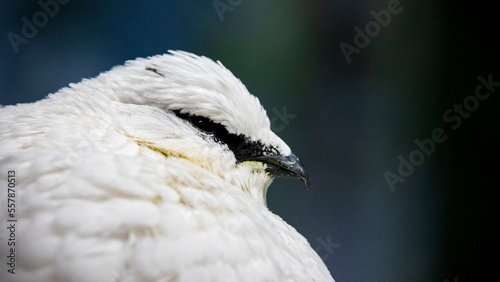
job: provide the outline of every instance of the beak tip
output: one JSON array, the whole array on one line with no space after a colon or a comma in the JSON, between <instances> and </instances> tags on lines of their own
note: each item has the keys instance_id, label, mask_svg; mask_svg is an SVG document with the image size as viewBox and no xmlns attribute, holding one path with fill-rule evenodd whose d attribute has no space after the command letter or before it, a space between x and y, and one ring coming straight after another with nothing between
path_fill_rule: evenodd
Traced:
<instances>
[{"instance_id":1,"label":"beak tip","mask_svg":"<svg viewBox=\"0 0 500 282\"><path fill-rule=\"evenodd\" d=\"M275 176L289 177L301 179L304 183L307 190L310 190L310 184L308 175L301 161L292 153L288 156L271 156L261 157L256 160L262 161L268 164L267 171Z\"/></svg>"},{"instance_id":2,"label":"beak tip","mask_svg":"<svg viewBox=\"0 0 500 282\"><path fill-rule=\"evenodd\" d=\"M301 179L305 185L307 190L310 190L310 183L308 174L300 160L297 159L297 164L295 167L296 169L294 170L295 174L295 177Z\"/></svg>"},{"instance_id":3,"label":"beak tip","mask_svg":"<svg viewBox=\"0 0 500 282\"><path fill-rule=\"evenodd\" d=\"M303 181L305 185L307 190L310 190L310 183L307 171L306 171L304 166L300 160L294 156L296 159L296 166L295 164L296 169L295 172L298 178L299 178Z\"/></svg>"},{"instance_id":4,"label":"beak tip","mask_svg":"<svg viewBox=\"0 0 500 282\"><path fill-rule=\"evenodd\" d=\"M305 185L307 190L309 191L310 189L310 183L308 179L302 179Z\"/></svg>"}]
</instances>

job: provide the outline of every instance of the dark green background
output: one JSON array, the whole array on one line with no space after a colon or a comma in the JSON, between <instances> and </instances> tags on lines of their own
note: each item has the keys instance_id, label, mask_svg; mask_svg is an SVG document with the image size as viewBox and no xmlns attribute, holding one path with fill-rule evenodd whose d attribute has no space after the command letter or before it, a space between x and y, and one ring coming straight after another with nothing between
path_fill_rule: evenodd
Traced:
<instances>
[{"instance_id":1,"label":"dark green background","mask_svg":"<svg viewBox=\"0 0 500 282\"><path fill-rule=\"evenodd\" d=\"M1 1L0 7L0 101L2 105L36 101L70 83L94 76L126 60L163 53L170 49L185 50L223 62L261 101L274 121L274 128L308 167L312 185L311 191L306 191L300 181L277 179L268 192L268 207L298 229L325 260L336 281L437 281L493 281L497 274L499 244L497 190L499 120L497 116L499 88L455 130L442 117L444 112L474 93L478 75L500 81L497 39L499 35L497 8L480 2L461 3L454 1L401 1L402 10L348 63L339 46L342 41L352 45L356 27L363 28L373 19L369 11L386 9L389 1L231 1L237 4L220 19L211 1L69 1L15 54L7 36L10 31L21 35L22 17L30 18L41 9L36 1ZM382 175L388 170L396 174L399 154L405 158L416 148L413 140L429 138L434 128L442 128L448 138L402 183L397 184L393 193ZM296 117L281 123L276 112L285 109ZM334 248L323 248L320 242L339 244Z\"/></svg>"}]
</instances>

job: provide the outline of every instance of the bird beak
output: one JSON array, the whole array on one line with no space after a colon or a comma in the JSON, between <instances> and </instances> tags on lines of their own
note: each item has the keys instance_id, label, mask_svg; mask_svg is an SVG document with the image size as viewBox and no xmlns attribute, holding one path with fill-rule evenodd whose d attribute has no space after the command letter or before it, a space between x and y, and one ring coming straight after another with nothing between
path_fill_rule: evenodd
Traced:
<instances>
[{"instance_id":1,"label":"bird beak","mask_svg":"<svg viewBox=\"0 0 500 282\"><path fill-rule=\"evenodd\" d=\"M306 189L309 190L310 185L307 173L303 165L297 156L292 153L287 156L276 155L258 156L253 159L267 164L266 171L275 176L282 177L299 178L303 181L306 186Z\"/></svg>"}]
</instances>

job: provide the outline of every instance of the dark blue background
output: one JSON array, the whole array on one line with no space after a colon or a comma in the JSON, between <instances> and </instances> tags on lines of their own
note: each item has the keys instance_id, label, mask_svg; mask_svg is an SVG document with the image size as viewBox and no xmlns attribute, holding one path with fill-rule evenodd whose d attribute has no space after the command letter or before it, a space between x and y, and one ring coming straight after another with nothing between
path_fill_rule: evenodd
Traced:
<instances>
[{"instance_id":1,"label":"dark blue background","mask_svg":"<svg viewBox=\"0 0 500 282\"><path fill-rule=\"evenodd\" d=\"M245 83L250 92L258 96L274 122L273 127L308 167L312 185L311 191L306 191L299 181L277 179L268 192L269 208L282 217L304 235L323 258L336 281L452 281L456 277L461 281L478 281L495 273L499 248L497 180L498 160L497 137L500 122L493 110L498 109L498 89L454 131L441 115L474 92L479 74L500 82L498 67L498 23L494 23L496 9L479 3L461 3L454 1L401 1L402 10L357 54L352 54L349 64L339 46L343 42L354 45L354 27L364 28L373 19L369 11L385 9L390 1L240 1L220 18L211 1L69 1L25 44L21 44L16 54L8 38L10 31L21 36L22 16L30 20L41 8L36 1L1 1L0 9L0 105L37 101L72 82L95 76L126 60L163 53L170 49L185 50L220 61ZM430 138L434 128L442 128L448 138L402 183L397 183L393 193L383 176L386 171L396 173L400 155L405 158L417 148L413 140ZM284 111L296 117L286 121L280 120L276 111ZM339 245L323 247L326 242Z\"/></svg>"}]
</instances>

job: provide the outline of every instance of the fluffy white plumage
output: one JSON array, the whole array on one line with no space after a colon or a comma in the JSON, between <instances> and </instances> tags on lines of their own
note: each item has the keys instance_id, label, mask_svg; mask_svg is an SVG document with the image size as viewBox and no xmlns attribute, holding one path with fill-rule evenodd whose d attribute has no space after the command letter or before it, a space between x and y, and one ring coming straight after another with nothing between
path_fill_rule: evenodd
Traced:
<instances>
[{"instance_id":1,"label":"fluffy white plumage","mask_svg":"<svg viewBox=\"0 0 500 282\"><path fill-rule=\"evenodd\" d=\"M8 274L6 262L1 264L1 281L333 281L325 265L303 236L267 208L265 201L266 191L275 175L305 178L305 173L288 146L270 130L270 122L260 103L230 71L209 59L184 52L172 52L168 54L130 61L96 77L69 86L35 103L0 108L1 183L7 183L7 170L16 170L16 219L16 274ZM0 230L0 258L6 259L8 230ZM6 192L0 194L0 221L6 223Z\"/></svg>"}]
</instances>

